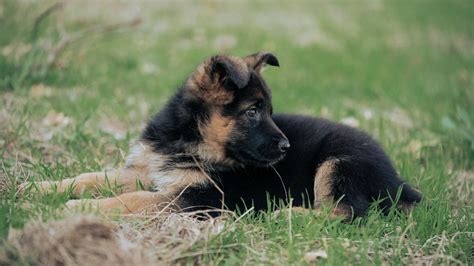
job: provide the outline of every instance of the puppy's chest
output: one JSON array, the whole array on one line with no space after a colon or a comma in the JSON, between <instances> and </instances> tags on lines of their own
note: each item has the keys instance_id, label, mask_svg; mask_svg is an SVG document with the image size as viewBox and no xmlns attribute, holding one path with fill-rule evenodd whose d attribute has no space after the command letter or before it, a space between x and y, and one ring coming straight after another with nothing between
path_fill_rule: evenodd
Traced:
<instances>
[{"instance_id":1,"label":"puppy's chest","mask_svg":"<svg viewBox=\"0 0 474 266\"><path fill-rule=\"evenodd\" d=\"M188 187L206 186L209 182L208 178L200 171L184 169L175 169L173 170L159 170L150 172L149 177L152 181L154 185L154 189L158 191L174 191Z\"/></svg>"},{"instance_id":2,"label":"puppy's chest","mask_svg":"<svg viewBox=\"0 0 474 266\"><path fill-rule=\"evenodd\" d=\"M187 167L183 164L174 166L170 161L170 156L156 153L149 144L142 142L138 142L131 149L126 162L126 167L135 169L140 171L142 175L146 176L153 182L155 190L159 191L174 192L185 187L196 186L206 186L209 182L209 177L198 168L194 167Z\"/></svg>"}]
</instances>

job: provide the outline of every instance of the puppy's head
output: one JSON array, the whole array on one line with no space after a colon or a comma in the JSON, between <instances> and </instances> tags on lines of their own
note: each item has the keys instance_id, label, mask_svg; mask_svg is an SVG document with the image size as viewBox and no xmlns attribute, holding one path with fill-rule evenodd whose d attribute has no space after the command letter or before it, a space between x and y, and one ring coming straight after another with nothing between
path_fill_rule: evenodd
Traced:
<instances>
[{"instance_id":1,"label":"puppy's head","mask_svg":"<svg viewBox=\"0 0 474 266\"><path fill-rule=\"evenodd\" d=\"M261 76L261 70L266 65L279 66L278 60L272 53L260 52L243 58L219 55L211 57L198 67L186 82L187 93L205 107L207 114L199 123L199 130L203 142L199 145L198 153L201 158L219 162L235 162L245 165L267 166L276 163L284 157L290 146L287 138L276 125L272 118L271 91Z\"/></svg>"}]
</instances>

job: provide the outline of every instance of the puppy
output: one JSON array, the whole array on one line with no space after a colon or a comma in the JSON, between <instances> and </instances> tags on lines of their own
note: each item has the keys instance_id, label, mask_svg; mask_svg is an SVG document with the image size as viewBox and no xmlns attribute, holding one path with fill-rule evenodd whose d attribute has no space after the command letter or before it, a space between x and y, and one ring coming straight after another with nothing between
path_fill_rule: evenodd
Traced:
<instances>
[{"instance_id":1,"label":"puppy","mask_svg":"<svg viewBox=\"0 0 474 266\"><path fill-rule=\"evenodd\" d=\"M316 213L325 204L333 207L333 214L349 219L366 214L370 205L375 201L383 211L389 210L397 196L399 207L406 208L421 201L421 194L400 179L390 160L379 145L368 135L356 129L322 119L290 114L273 114L270 89L260 74L264 65L279 66L277 58L269 52L260 52L243 58L223 55L212 56L199 65L159 113L149 121L138 142L132 147L124 168L106 173L102 172L82 174L77 177L56 182L41 182L36 185L43 191L57 190L61 192L71 188L73 196L80 196L85 189L96 190L106 182L119 184L122 195L113 198L89 200L91 204L106 212L116 209L122 213L137 213L151 208L156 210L189 211L219 209L242 210L252 206L257 210L265 210L274 203L291 201L293 206L303 206ZM69 206L80 205L81 201L68 201ZM145 187L150 190L138 191ZM216 210L213 215L220 214Z\"/></svg>"}]
</instances>

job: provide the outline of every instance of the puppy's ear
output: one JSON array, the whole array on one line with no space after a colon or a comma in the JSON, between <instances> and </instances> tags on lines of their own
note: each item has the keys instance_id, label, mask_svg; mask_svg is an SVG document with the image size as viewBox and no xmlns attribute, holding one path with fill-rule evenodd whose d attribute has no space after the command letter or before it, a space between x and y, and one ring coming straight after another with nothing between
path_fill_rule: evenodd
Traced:
<instances>
[{"instance_id":1,"label":"puppy's ear","mask_svg":"<svg viewBox=\"0 0 474 266\"><path fill-rule=\"evenodd\" d=\"M244 60L248 66L249 68L253 68L255 71L260 73L264 66L268 65L280 67L279 62L275 55L269 52L262 51L248 56L244 58Z\"/></svg>"},{"instance_id":2,"label":"puppy's ear","mask_svg":"<svg viewBox=\"0 0 474 266\"><path fill-rule=\"evenodd\" d=\"M217 55L207 59L200 65L196 69L186 82L186 88L192 95L205 100L210 103L220 105L229 103L233 100L235 91L243 88L248 84L250 77L250 72L249 68L242 58L221 55Z\"/></svg>"},{"instance_id":3,"label":"puppy's ear","mask_svg":"<svg viewBox=\"0 0 474 266\"><path fill-rule=\"evenodd\" d=\"M226 89L229 89L233 87L240 89L244 87L248 84L249 80L249 72L247 68L241 63L228 57L220 56L216 56L211 58L211 71L210 75L213 80L216 81Z\"/></svg>"}]
</instances>

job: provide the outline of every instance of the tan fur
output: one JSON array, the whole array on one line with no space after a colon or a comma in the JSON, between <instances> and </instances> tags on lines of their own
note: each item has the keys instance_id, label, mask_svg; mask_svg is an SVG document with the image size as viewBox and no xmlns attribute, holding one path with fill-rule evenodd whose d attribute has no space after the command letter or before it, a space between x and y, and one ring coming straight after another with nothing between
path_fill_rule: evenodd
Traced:
<instances>
[{"instance_id":1,"label":"tan fur","mask_svg":"<svg viewBox=\"0 0 474 266\"><path fill-rule=\"evenodd\" d=\"M162 168L167 157L154 152L151 146L143 142L139 142L133 146L127 159L125 168L118 170L105 173L101 172L82 174L75 178L66 179L61 181L44 181L33 184L44 192L64 192L70 188L74 188L72 192L73 196L79 196L86 190L98 191L99 188L109 183L112 186L116 185L121 188L118 194L125 193L113 198L91 200L87 200L86 202L98 207L101 211L108 212L108 210L119 209L121 213L131 213L138 212L153 206L159 209L161 205L166 205L170 202L185 188L192 185L207 185L209 181L208 177L204 173L199 170L178 169L168 170L163 170ZM82 200L72 200L67 203L70 208L82 203ZM141 184L147 189L153 187L159 192L139 191ZM28 186L34 185L31 183L24 183L20 189L22 192ZM216 136L218 140L220 136Z\"/></svg>"},{"instance_id":2,"label":"tan fur","mask_svg":"<svg viewBox=\"0 0 474 266\"><path fill-rule=\"evenodd\" d=\"M322 205L333 206L331 215L335 217L340 217L351 218L353 215L353 211L351 207L345 204L340 203L335 201L334 196L332 193L332 189L334 177L335 168L340 159L332 159L324 162L318 167L315 177L314 186L314 194L315 198L314 203L314 207L316 211L319 211Z\"/></svg>"},{"instance_id":3,"label":"tan fur","mask_svg":"<svg viewBox=\"0 0 474 266\"><path fill-rule=\"evenodd\" d=\"M166 189L167 195L175 195L179 193L183 188L190 186L207 186L209 182L209 179L202 171L198 170L180 169L176 169L171 171L167 171L165 174L174 177L176 177L177 181L169 185Z\"/></svg>"},{"instance_id":4,"label":"tan fur","mask_svg":"<svg viewBox=\"0 0 474 266\"><path fill-rule=\"evenodd\" d=\"M332 193L332 185L334 169L337 162L337 158L323 162L317 170L315 177L314 188L315 197L314 206L319 207L322 203L327 202L331 203L334 199Z\"/></svg>"},{"instance_id":5,"label":"tan fur","mask_svg":"<svg viewBox=\"0 0 474 266\"><path fill-rule=\"evenodd\" d=\"M221 115L219 110L215 110L211 112L211 116L208 122L199 125L199 130L203 138L203 142L198 146L197 153L200 158L205 161L209 161L226 163L233 163L227 158L226 158L224 146L230 139L235 127L235 121L231 118L227 118Z\"/></svg>"},{"instance_id":6,"label":"tan fur","mask_svg":"<svg viewBox=\"0 0 474 266\"><path fill-rule=\"evenodd\" d=\"M178 203L174 197L170 197L159 192L139 191L127 193L112 198L98 199L72 200L67 202L67 208L73 209L82 206L91 207L105 214L115 213L116 212L120 214L128 214L146 212L151 212L155 213L160 210L173 211L178 209Z\"/></svg>"},{"instance_id":7,"label":"tan fur","mask_svg":"<svg viewBox=\"0 0 474 266\"><path fill-rule=\"evenodd\" d=\"M261 52L251 55L248 56L243 58L244 62L246 63L249 68L253 68L256 72L260 73L264 70L265 64L261 62L263 56L269 52L261 51Z\"/></svg>"},{"instance_id":8,"label":"tan fur","mask_svg":"<svg viewBox=\"0 0 474 266\"><path fill-rule=\"evenodd\" d=\"M147 176L147 177L152 183L155 189L167 195L172 195L177 193L180 189L190 185L203 185L207 184L208 179L201 171L197 170L182 169L176 168L172 170L164 170L162 169L167 156L159 154L153 151L152 147L148 144L144 142L139 142L131 149L130 154L127 159L126 167L130 169L138 169ZM189 154L193 154L192 148Z\"/></svg>"},{"instance_id":9,"label":"tan fur","mask_svg":"<svg viewBox=\"0 0 474 266\"><path fill-rule=\"evenodd\" d=\"M108 172L104 172L84 173L74 178L70 178L59 181L46 181L38 182L34 184L41 192L51 192L55 191L60 193L64 193L71 188L71 194L76 197L80 196L86 190L94 193L99 192L99 188L110 185L113 189L116 185L119 189L119 193L125 193L138 190L142 184L146 189L152 186L151 180L147 177L145 173L141 171L133 169L124 169L120 170L115 170ZM27 186L31 186L31 183L25 183L20 187L20 191L23 191Z\"/></svg>"},{"instance_id":10,"label":"tan fur","mask_svg":"<svg viewBox=\"0 0 474 266\"><path fill-rule=\"evenodd\" d=\"M330 215L331 218L339 218L348 219L353 216L353 212L351 207L347 205L342 203L338 203L334 201L334 195L332 195L333 176L334 172L338 159L333 159L326 161L319 166L315 175L314 186L314 195L315 193L314 207L313 209L309 209L301 207L296 207L292 208L293 213L294 212L311 213L317 215L321 215L321 209L322 205L324 205L332 208ZM281 213L286 211L277 211L277 213Z\"/></svg>"},{"instance_id":11,"label":"tan fur","mask_svg":"<svg viewBox=\"0 0 474 266\"><path fill-rule=\"evenodd\" d=\"M211 103L219 105L223 105L232 102L233 98L233 93L230 91L224 90L216 80L212 80L210 76L210 66L207 64L211 63L207 61L200 65L199 65L189 79L187 80L186 85L191 91L192 94Z\"/></svg>"},{"instance_id":12,"label":"tan fur","mask_svg":"<svg viewBox=\"0 0 474 266\"><path fill-rule=\"evenodd\" d=\"M150 172L157 171L163 166L166 157L153 151L153 147L149 144L143 141L139 141L132 146L126 160L125 167L129 169L133 169L149 175Z\"/></svg>"},{"instance_id":13,"label":"tan fur","mask_svg":"<svg viewBox=\"0 0 474 266\"><path fill-rule=\"evenodd\" d=\"M263 53L265 52L259 52L259 53L251 55L248 56L243 59L244 61L248 66L249 67L254 68L261 59L261 55L265 54Z\"/></svg>"},{"instance_id":14,"label":"tan fur","mask_svg":"<svg viewBox=\"0 0 474 266\"><path fill-rule=\"evenodd\" d=\"M232 56L217 56L206 60L200 65L196 69L186 82L186 87L189 88L191 93L196 96L206 101L216 105L224 105L232 102L233 98L233 92L226 90L219 84L218 80L211 78L212 64L213 60L217 60L219 58L224 58L232 63L238 72L242 73L243 76L249 76L249 70L246 63L240 58Z\"/></svg>"},{"instance_id":15,"label":"tan fur","mask_svg":"<svg viewBox=\"0 0 474 266\"><path fill-rule=\"evenodd\" d=\"M43 192L65 192L69 189L73 188L72 193L76 197L81 195L86 189L96 193L100 187L110 184L112 187L116 185L121 188L119 193L125 193L135 191L141 188L139 184L147 188L153 185L150 174L153 170L158 171L158 167L163 164L161 157L152 151L151 147L144 143L140 142L133 146L127 159L126 165L123 169L104 172L84 173L74 178L70 178L59 181L45 181L33 183L29 182L23 183L19 189L21 193L29 187L33 185Z\"/></svg>"},{"instance_id":16,"label":"tan fur","mask_svg":"<svg viewBox=\"0 0 474 266\"><path fill-rule=\"evenodd\" d=\"M75 208L79 206L88 205L106 214L117 212L120 214L128 214L145 212L170 211L174 211L179 210L179 194L192 185L207 185L209 181L207 177L200 171L194 170L175 169L153 177L155 173L151 172L151 179L158 190L157 192L143 191L139 191L122 194L112 198L87 200L71 200L67 202L68 208ZM160 178L166 178L169 177L174 181L172 183L168 183L164 186L160 186Z\"/></svg>"}]
</instances>

